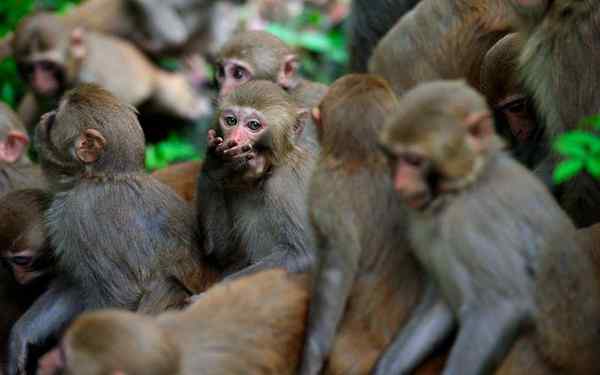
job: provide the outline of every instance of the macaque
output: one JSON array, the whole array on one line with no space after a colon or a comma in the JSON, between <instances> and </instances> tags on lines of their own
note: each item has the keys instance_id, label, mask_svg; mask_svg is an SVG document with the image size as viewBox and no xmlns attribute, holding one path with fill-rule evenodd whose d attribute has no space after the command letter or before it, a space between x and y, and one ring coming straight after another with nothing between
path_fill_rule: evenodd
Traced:
<instances>
[{"instance_id":1,"label":"macaque","mask_svg":"<svg viewBox=\"0 0 600 375\"><path fill-rule=\"evenodd\" d=\"M600 8L595 1L504 0L514 6L519 22L519 30L523 33L524 43L519 59L519 67L527 90L532 93L535 106L540 115L540 120L550 141L566 131L575 130L586 117L598 115L600 111L600 98L597 94L596 86L600 79ZM559 203L574 221L577 227L586 227L600 221L600 182L587 173L582 173L559 187ZM536 174L542 176L550 174L562 157L555 151L550 151L546 158L536 167Z\"/></svg>"},{"instance_id":2,"label":"macaque","mask_svg":"<svg viewBox=\"0 0 600 375\"><path fill-rule=\"evenodd\" d=\"M38 166L32 164L27 154L29 143L29 137L21 121L15 113L6 105L0 102L0 196L17 189L32 188L43 188L47 185Z\"/></svg>"},{"instance_id":3,"label":"macaque","mask_svg":"<svg viewBox=\"0 0 600 375\"><path fill-rule=\"evenodd\" d=\"M213 287L203 294L201 299L184 311L167 313L154 318L121 311L107 311L88 313L78 318L67 331L59 347L45 356L40 362L38 375L57 375L61 369L63 374L95 375L191 375L294 374L300 353L309 296L305 278L287 275L282 270L270 270Z\"/></svg>"},{"instance_id":4,"label":"macaque","mask_svg":"<svg viewBox=\"0 0 600 375\"><path fill-rule=\"evenodd\" d=\"M251 80L267 80L276 83L290 94L301 108L310 109L317 105L327 90L327 86L305 80L299 74L300 62L297 54L281 40L275 36L265 31L251 31L241 33L235 36L224 45L218 54L216 68L217 72L216 77L221 97L226 96L242 84Z\"/></svg>"},{"instance_id":5,"label":"macaque","mask_svg":"<svg viewBox=\"0 0 600 375\"><path fill-rule=\"evenodd\" d=\"M397 95L401 95L421 82L443 79L465 78L474 87L480 87L480 76L481 64L485 54L498 40L511 31L511 11L505 0L458 1L454 0L421 0L410 12L403 16L378 44L369 63L369 71L381 76L390 82Z\"/></svg>"},{"instance_id":6,"label":"macaque","mask_svg":"<svg viewBox=\"0 0 600 375\"><path fill-rule=\"evenodd\" d=\"M202 164L200 161L191 161L182 163L175 164L163 169L155 171L152 175L155 179L168 186L174 191L183 199L188 202L192 202L194 198L197 188L198 178L201 172Z\"/></svg>"},{"instance_id":7,"label":"macaque","mask_svg":"<svg viewBox=\"0 0 600 375\"><path fill-rule=\"evenodd\" d=\"M420 0L353 0L351 6L349 32L350 71L357 73L365 73L368 68L368 63L373 50L379 41L396 23L405 14L415 7Z\"/></svg>"},{"instance_id":8,"label":"macaque","mask_svg":"<svg viewBox=\"0 0 600 375\"><path fill-rule=\"evenodd\" d=\"M36 129L36 144L43 170L55 195L45 217L56 258L57 276L49 288L14 326L10 340L8 375L22 372L28 356L28 345L40 342L57 333L82 311L113 307L153 314L184 305L190 296L204 291L216 276L204 261L197 244L194 216L190 207L171 190L144 173L144 136L133 108L97 85L85 84L65 94L56 110L44 115Z\"/></svg>"},{"instance_id":9,"label":"macaque","mask_svg":"<svg viewBox=\"0 0 600 375\"><path fill-rule=\"evenodd\" d=\"M53 254L44 220L44 215L50 204L50 195L43 190L26 189L11 191L0 198L0 341L0 366L5 367L6 345L10 330L14 323L45 290L54 273L54 263Z\"/></svg>"},{"instance_id":10,"label":"macaque","mask_svg":"<svg viewBox=\"0 0 600 375\"><path fill-rule=\"evenodd\" d=\"M376 374L408 374L457 329L457 335L443 374L490 374L499 366L518 338L533 331L538 350L551 365L569 374L591 374L600 371L597 359L600 352L600 323L597 318L600 313L600 283L588 253L578 246L574 226L542 183L503 151L503 141L495 134L492 113L484 98L462 81L439 81L423 84L405 94L381 131L381 144L388 157L395 190L409 208L410 237L414 254L426 272L428 281L426 292L407 325L402 328L378 364Z\"/></svg>"},{"instance_id":11,"label":"macaque","mask_svg":"<svg viewBox=\"0 0 600 375\"><path fill-rule=\"evenodd\" d=\"M198 183L197 204L198 221L204 248L210 259L230 278L268 268L283 267L289 271L298 272L309 270L313 259L313 247L306 206L306 193L311 172L314 165L314 156L308 146L299 142L307 113L295 105L293 99L280 87L272 82L259 80L247 82L221 100L213 129L208 131L208 148Z\"/></svg>"},{"instance_id":12,"label":"macaque","mask_svg":"<svg viewBox=\"0 0 600 375\"><path fill-rule=\"evenodd\" d=\"M64 25L58 16L41 13L29 17L22 21L15 32L14 45L15 55L20 73L30 90L20 105L19 111L30 133L39 119L40 115L54 107L64 92L80 83L89 82L99 84L129 104L136 106L149 100L159 109L171 115L187 119L195 119L205 113L208 109L207 99L197 96L189 83L183 75L160 70L128 42L110 36L84 30L79 28L73 29Z\"/></svg>"},{"instance_id":13,"label":"macaque","mask_svg":"<svg viewBox=\"0 0 600 375\"><path fill-rule=\"evenodd\" d=\"M488 51L483 60L481 71L481 91L485 96L493 110L497 131L507 142L513 156L529 168L536 166L548 151L545 143L544 130L542 126L538 126L538 122L531 95L527 93L518 71L519 67L518 60L523 44L521 36L516 33L511 33L500 40Z\"/></svg>"},{"instance_id":14,"label":"macaque","mask_svg":"<svg viewBox=\"0 0 600 375\"><path fill-rule=\"evenodd\" d=\"M311 302L309 320L300 375L320 374L323 368L326 374L367 374L418 301L422 291L423 280L421 271L411 256L405 223L397 219L406 213L393 187L385 157L378 147L378 131L397 103L397 99L389 86L383 79L368 75L349 75L336 81L313 114L321 147L321 153L311 183L309 193L310 218L316 239L319 264Z\"/></svg>"}]
</instances>

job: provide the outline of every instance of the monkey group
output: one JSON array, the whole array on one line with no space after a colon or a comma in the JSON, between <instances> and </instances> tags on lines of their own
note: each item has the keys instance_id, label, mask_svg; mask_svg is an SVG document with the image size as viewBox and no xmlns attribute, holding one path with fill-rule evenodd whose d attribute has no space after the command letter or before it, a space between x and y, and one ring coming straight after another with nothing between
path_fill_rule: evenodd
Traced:
<instances>
[{"instance_id":1,"label":"monkey group","mask_svg":"<svg viewBox=\"0 0 600 375\"><path fill-rule=\"evenodd\" d=\"M202 136L207 146L202 161L178 164L150 174L144 170L146 138L136 107L146 100L177 116L193 119L205 110L197 92L184 75L156 69L148 54L180 49L200 36L200 21L214 5L212 1L88 0L73 11L80 16L37 14L22 21L10 38L18 67L29 89L17 113L0 104L0 375L130 375L255 374L586 375L600 372L600 181L585 172L558 186L551 175L562 158L551 146L557 136L576 129L584 118L600 113L594 82L600 82L600 5L591 0L352 0L349 21L349 71L328 86L303 78L299 53L274 35L258 30L234 34L214 52L215 94L211 127ZM121 69L136 85L107 74L113 67ZM95 24L101 16L114 22Z\"/></svg>"}]
</instances>

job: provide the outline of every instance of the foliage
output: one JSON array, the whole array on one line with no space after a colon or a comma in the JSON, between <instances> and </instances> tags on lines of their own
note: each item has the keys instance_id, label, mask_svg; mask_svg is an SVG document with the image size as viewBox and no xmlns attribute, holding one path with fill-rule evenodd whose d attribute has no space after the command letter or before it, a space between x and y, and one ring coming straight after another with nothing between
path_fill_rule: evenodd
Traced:
<instances>
[{"instance_id":1,"label":"foliage","mask_svg":"<svg viewBox=\"0 0 600 375\"><path fill-rule=\"evenodd\" d=\"M555 183L559 184L569 180L578 174L586 172L595 178L600 178L600 137L597 132L600 132L600 116L594 116L584 120L578 129L564 134L557 138L553 146L555 150L565 157L565 160L560 163L556 168L553 176Z\"/></svg>"},{"instance_id":2,"label":"foliage","mask_svg":"<svg viewBox=\"0 0 600 375\"><path fill-rule=\"evenodd\" d=\"M178 134L174 132L169 135L167 139L155 145L147 145L146 150L146 168L151 171L153 170L160 169L177 162L200 159L196 147Z\"/></svg>"}]
</instances>

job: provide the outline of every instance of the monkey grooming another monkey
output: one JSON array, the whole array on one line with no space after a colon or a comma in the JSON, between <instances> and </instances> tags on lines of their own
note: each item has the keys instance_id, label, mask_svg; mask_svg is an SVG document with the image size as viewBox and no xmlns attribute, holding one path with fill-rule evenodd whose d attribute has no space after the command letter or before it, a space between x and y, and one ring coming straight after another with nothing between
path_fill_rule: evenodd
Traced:
<instances>
[{"instance_id":1,"label":"monkey grooming another monkey","mask_svg":"<svg viewBox=\"0 0 600 375\"><path fill-rule=\"evenodd\" d=\"M197 244L194 216L190 207L171 190L144 173L144 136L133 109L107 91L95 85L83 85L65 94L56 110L45 115L37 127L36 142L43 170L48 177L55 196L45 217L57 260L57 276L50 287L15 325L11 334L8 371L9 375L24 371L29 345L38 343L57 333L82 310L114 307L154 314L183 305L192 294L202 292L217 277L207 268Z\"/></svg>"},{"instance_id":2,"label":"monkey grooming another monkey","mask_svg":"<svg viewBox=\"0 0 600 375\"><path fill-rule=\"evenodd\" d=\"M12 190L30 188L46 188L46 182L39 167L32 164L27 155L29 142L29 138L20 119L9 107L0 102L0 196L7 193Z\"/></svg>"},{"instance_id":3,"label":"monkey grooming another monkey","mask_svg":"<svg viewBox=\"0 0 600 375\"><path fill-rule=\"evenodd\" d=\"M205 251L227 277L274 267L284 267L293 272L307 271L313 262L313 243L308 221L306 202L306 193L315 158L306 145L300 142L307 112L296 106L293 100L280 86L268 81L249 81L222 99L219 106L214 129L210 129L208 135L208 149L198 184L197 203L198 222Z\"/></svg>"},{"instance_id":4,"label":"monkey grooming another monkey","mask_svg":"<svg viewBox=\"0 0 600 375\"><path fill-rule=\"evenodd\" d=\"M369 75L349 75L336 81L313 114L318 131L321 153L310 185L309 196L310 217L316 237L319 266L314 286L300 375L320 374L323 369L326 374L367 374L393 337L390 333L398 331L421 295L423 282L422 273L410 253L406 226L398 218L406 215L400 200L394 191L386 160L378 146L378 131L397 103L396 97L384 79Z\"/></svg>"},{"instance_id":5,"label":"monkey grooming another monkey","mask_svg":"<svg viewBox=\"0 0 600 375\"><path fill-rule=\"evenodd\" d=\"M492 115L483 97L460 81L441 81L421 85L405 94L381 133L381 143L388 155L396 191L410 209L410 231L415 255L427 272L430 285L408 324L402 329L378 364L376 374L408 374L457 328L458 334L443 374L489 374L500 364L517 339L533 330L538 350L554 366L571 374L591 374L600 371L597 359L600 352L600 284L589 254L577 245L574 226L540 181L502 151L502 142L495 133Z\"/></svg>"},{"instance_id":6,"label":"monkey grooming another monkey","mask_svg":"<svg viewBox=\"0 0 600 375\"><path fill-rule=\"evenodd\" d=\"M97 83L131 105L138 105L148 101L167 114L186 119L194 119L206 112L206 104L203 98L198 97L183 75L160 70L156 67L132 45L125 41L114 37L80 29L74 29L63 24L58 16L44 13L40 13L27 18L20 23L15 32L14 43L15 56L20 73L30 90L20 105L19 111L30 133L42 114L55 107L63 92L81 83Z\"/></svg>"},{"instance_id":7,"label":"monkey grooming another monkey","mask_svg":"<svg viewBox=\"0 0 600 375\"><path fill-rule=\"evenodd\" d=\"M91 375L222 375L269 374L294 375L300 352L309 296L305 278L287 275L282 270L270 270L216 286L204 293L202 298L184 311L162 314L156 318L119 311L105 311L84 314L68 329L59 347L45 356L40 362L39 375L57 375L61 369L66 374Z\"/></svg>"}]
</instances>

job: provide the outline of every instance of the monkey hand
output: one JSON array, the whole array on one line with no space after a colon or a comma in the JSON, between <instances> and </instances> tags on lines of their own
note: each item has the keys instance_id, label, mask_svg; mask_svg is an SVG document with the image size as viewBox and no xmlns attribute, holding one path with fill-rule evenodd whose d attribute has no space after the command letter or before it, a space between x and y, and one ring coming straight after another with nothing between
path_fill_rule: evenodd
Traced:
<instances>
[{"instance_id":1,"label":"monkey hand","mask_svg":"<svg viewBox=\"0 0 600 375\"><path fill-rule=\"evenodd\" d=\"M9 354L7 366L7 375L22 375L26 374L26 367L28 355L28 344L21 332L18 323L12 329L9 350Z\"/></svg>"}]
</instances>

